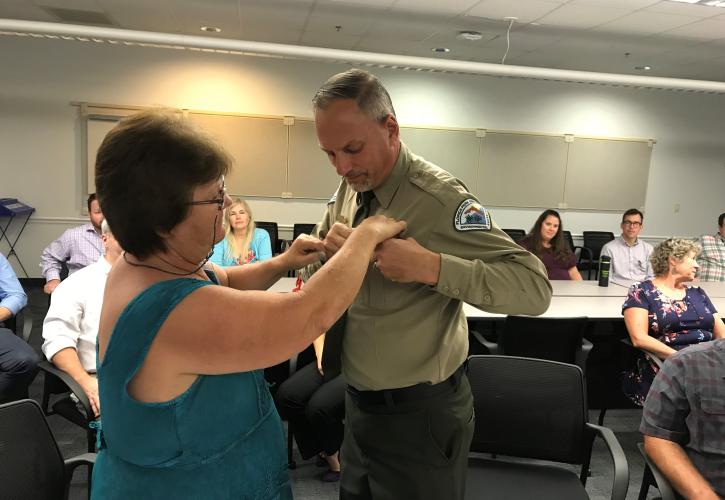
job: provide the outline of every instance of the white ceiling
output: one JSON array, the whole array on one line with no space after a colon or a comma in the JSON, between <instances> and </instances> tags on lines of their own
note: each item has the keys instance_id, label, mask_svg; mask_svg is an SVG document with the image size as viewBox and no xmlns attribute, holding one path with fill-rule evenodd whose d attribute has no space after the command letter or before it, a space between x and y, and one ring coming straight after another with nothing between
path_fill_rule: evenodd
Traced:
<instances>
[{"instance_id":1,"label":"white ceiling","mask_svg":"<svg viewBox=\"0 0 725 500\"><path fill-rule=\"evenodd\" d=\"M719 81L725 81L725 8L678 3L667 0L0 0L0 17L24 20L89 24L67 16L99 14L107 17L110 26L128 29L248 40L494 63L500 63L507 47L506 34L509 23L504 17L518 17L512 28L506 64ZM474 43L455 39L459 30L475 30L483 33L483 39ZM204 25L222 28L219 34L204 33L199 28ZM449 54L433 54L433 47L449 47ZM652 66L649 72L637 71L635 66ZM80 11L60 13L57 9Z\"/></svg>"}]
</instances>

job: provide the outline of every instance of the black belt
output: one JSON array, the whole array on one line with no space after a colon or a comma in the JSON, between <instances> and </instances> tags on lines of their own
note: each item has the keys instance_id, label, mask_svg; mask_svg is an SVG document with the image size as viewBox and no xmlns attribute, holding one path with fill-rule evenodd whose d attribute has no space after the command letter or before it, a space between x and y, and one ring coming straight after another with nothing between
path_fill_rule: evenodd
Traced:
<instances>
[{"instance_id":1,"label":"black belt","mask_svg":"<svg viewBox=\"0 0 725 500\"><path fill-rule=\"evenodd\" d=\"M421 383L409 387L372 391L361 391L349 385L347 387L347 391L354 400L359 403L369 405L380 405L393 406L407 402L423 400L429 398L457 389L461 379L467 371L467 360L450 376L445 380L436 384Z\"/></svg>"}]
</instances>

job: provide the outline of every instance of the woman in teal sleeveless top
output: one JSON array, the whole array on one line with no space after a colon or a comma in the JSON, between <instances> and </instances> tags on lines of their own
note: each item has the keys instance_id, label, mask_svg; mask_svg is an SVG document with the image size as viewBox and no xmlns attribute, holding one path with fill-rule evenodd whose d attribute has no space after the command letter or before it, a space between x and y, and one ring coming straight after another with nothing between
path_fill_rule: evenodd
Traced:
<instances>
[{"instance_id":1,"label":"woman in teal sleeveless top","mask_svg":"<svg viewBox=\"0 0 725 500\"><path fill-rule=\"evenodd\" d=\"M213 141L176 113L151 111L127 117L106 136L97 154L96 185L101 206L117 241L126 252L109 272L99 327L97 362L102 425L98 433L98 455L92 478L93 500L182 499L227 500L286 500L291 498L282 426L260 369L282 362L303 349L332 325L350 304L360 286L377 244L402 232L406 225L380 216L367 218L334 252L314 238L298 238L285 253L264 262L226 269L206 264L214 244L223 238L223 210L230 202L223 182L232 162ZM289 271L317 262L324 252L328 261L307 283L302 294L280 294L242 290L265 290Z\"/></svg>"},{"instance_id":2,"label":"woman in teal sleeveless top","mask_svg":"<svg viewBox=\"0 0 725 500\"><path fill-rule=\"evenodd\" d=\"M135 401L124 389L142 363L160 325L175 306L191 292L210 283L196 279L175 279L154 284L132 300L118 319L102 363L98 365L99 389L103 411L103 424L99 436L99 453L94 472L93 498L139 499L143 498L196 499L219 498L292 499L288 475L283 430L261 370L217 376L202 376L185 392L169 402L152 404Z\"/></svg>"}]
</instances>

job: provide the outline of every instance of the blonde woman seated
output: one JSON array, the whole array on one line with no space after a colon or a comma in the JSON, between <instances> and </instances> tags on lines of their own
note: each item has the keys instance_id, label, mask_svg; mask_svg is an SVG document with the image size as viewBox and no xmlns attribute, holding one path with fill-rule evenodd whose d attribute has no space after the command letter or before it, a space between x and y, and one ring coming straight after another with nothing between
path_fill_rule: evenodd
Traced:
<instances>
[{"instance_id":1,"label":"blonde woman seated","mask_svg":"<svg viewBox=\"0 0 725 500\"><path fill-rule=\"evenodd\" d=\"M255 227L253 216L248 204L242 198L232 198L232 203L224 212L225 238L214 246L211 262L224 267L247 264L270 259L272 255L271 243L269 234L263 229Z\"/></svg>"},{"instance_id":2,"label":"blonde woman seated","mask_svg":"<svg viewBox=\"0 0 725 500\"><path fill-rule=\"evenodd\" d=\"M649 356L665 359L680 350L697 343L725 337L725 327L718 313L704 290L697 286L687 285L694 279L698 266L696 258L700 250L700 246L690 240L671 238L659 244L654 250L650 258L655 277L633 285L623 306L624 320L632 343L635 347L647 351L649 355L640 357L633 368L625 372L623 382L623 391L635 404L642 406L658 369Z\"/></svg>"}]
</instances>

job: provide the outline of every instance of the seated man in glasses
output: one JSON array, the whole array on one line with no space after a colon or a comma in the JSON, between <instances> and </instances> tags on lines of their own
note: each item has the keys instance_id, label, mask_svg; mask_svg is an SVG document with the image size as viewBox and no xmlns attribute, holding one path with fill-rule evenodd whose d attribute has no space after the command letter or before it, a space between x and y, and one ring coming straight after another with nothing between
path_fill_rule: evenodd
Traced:
<instances>
[{"instance_id":1,"label":"seated man in glasses","mask_svg":"<svg viewBox=\"0 0 725 500\"><path fill-rule=\"evenodd\" d=\"M112 266L120 256L122 251L118 243L111 233L108 223L104 220L101 225L104 254L94 263L73 274L61 282L51 296L51 304L44 320L42 333L44 340L42 350L47 359L59 368L71 375L87 395L96 417L101 413L98 392L98 382L95 375L96 369L96 343L106 280Z\"/></svg>"},{"instance_id":2,"label":"seated man in glasses","mask_svg":"<svg viewBox=\"0 0 725 500\"><path fill-rule=\"evenodd\" d=\"M611 257L610 281L622 285L628 286L635 282L642 281L653 276L652 267L648 260L653 250L652 245L637 238L643 227L643 213L637 209L631 208L624 212L620 226L622 231L621 235L603 246L600 256L607 256Z\"/></svg>"}]
</instances>

